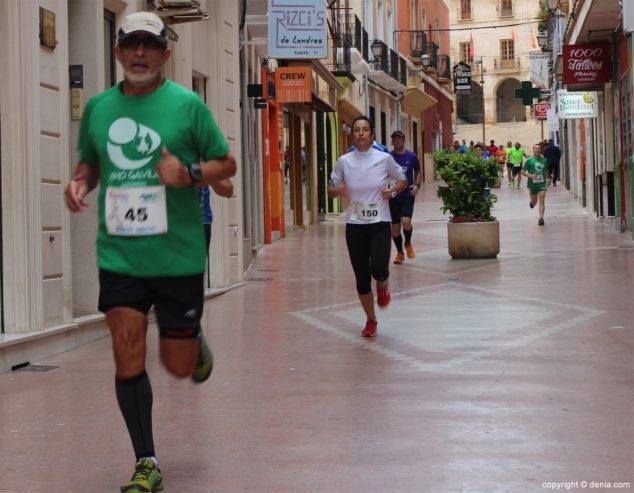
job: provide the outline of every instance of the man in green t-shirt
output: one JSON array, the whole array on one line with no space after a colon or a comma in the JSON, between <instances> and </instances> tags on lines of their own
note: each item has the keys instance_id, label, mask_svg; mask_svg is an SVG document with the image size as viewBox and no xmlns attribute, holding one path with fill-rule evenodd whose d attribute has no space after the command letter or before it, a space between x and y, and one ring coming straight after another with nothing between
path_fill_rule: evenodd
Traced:
<instances>
[{"instance_id":1,"label":"man in green t-shirt","mask_svg":"<svg viewBox=\"0 0 634 493\"><path fill-rule=\"evenodd\" d=\"M100 183L97 252L100 285L99 308L104 313L112 336L116 372L115 387L118 403L128 429L136 457L135 472L131 480L120 488L122 492L161 491L164 485L155 455L152 426L152 390L145 367L147 319L148 310L154 306L160 333L160 351L162 362L169 372L180 378L190 377L196 382L203 382L210 376L214 361L200 327L204 301L203 280L206 255L202 219L198 204L197 187L215 184L236 174L236 163L208 108L196 94L161 76L161 69L171 55L163 21L154 13L138 12L129 15L122 22L114 52L124 71L125 78L120 84L89 99L83 114L78 145L80 160L64 192L67 208L72 212L80 212L86 207L85 196Z\"/></svg>"},{"instance_id":2,"label":"man in green t-shirt","mask_svg":"<svg viewBox=\"0 0 634 493\"><path fill-rule=\"evenodd\" d=\"M512 174L517 188L520 188L522 174L521 173L522 167L526 154L520 143L516 142L514 146L510 148L509 155L509 160L512 165Z\"/></svg>"},{"instance_id":3,"label":"man in green t-shirt","mask_svg":"<svg viewBox=\"0 0 634 493\"><path fill-rule=\"evenodd\" d=\"M543 157L541 144L535 144L533 148L533 156L529 157L524 164L521 174L528 178L528 188L530 196L530 200L529 205L532 210L535 206L539 200L539 216L538 225L544 225L545 199L549 183L548 178L548 164L547 159Z\"/></svg>"}]
</instances>

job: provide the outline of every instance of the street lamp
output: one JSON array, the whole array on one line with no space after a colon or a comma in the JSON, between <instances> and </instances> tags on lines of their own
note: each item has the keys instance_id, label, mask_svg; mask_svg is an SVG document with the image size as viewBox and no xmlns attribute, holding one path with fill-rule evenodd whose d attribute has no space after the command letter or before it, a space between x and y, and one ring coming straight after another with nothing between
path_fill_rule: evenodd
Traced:
<instances>
[{"instance_id":1,"label":"street lamp","mask_svg":"<svg viewBox=\"0 0 634 493\"><path fill-rule=\"evenodd\" d=\"M431 57L426 53L422 55L421 55L420 59L421 59L422 64L425 69L429 67L430 67L431 61Z\"/></svg>"},{"instance_id":2,"label":"street lamp","mask_svg":"<svg viewBox=\"0 0 634 493\"><path fill-rule=\"evenodd\" d=\"M486 145L486 140L485 119L486 121L485 112L485 105L484 82L485 84L484 76L483 57L481 57L479 61L474 59L473 63L480 65L480 81L482 93L482 99L481 103L482 111L482 132L483 144Z\"/></svg>"},{"instance_id":3,"label":"street lamp","mask_svg":"<svg viewBox=\"0 0 634 493\"><path fill-rule=\"evenodd\" d=\"M554 13L557 9L558 11L559 5L561 0L547 0L547 9L549 13L550 14Z\"/></svg>"},{"instance_id":4,"label":"street lamp","mask_svg":"<svg viewBox=\"0 0 634 493\"><path fill-rule=\"evenodd\" d=\"M548 34L545 32L539 32L536 37L539 45L543 52L544 50L547 47L548 43Z\"/></svg>"},{"instance_id":5,"label":"street lamp","mask_svg":"<svg viewBox=\"0 0 634 493\"><path fill-rule=\"evenodd\" d=\"M378 62L380 62L382 54L384 43L377 39L374 39L374 40L371 45L371 50L373 55L373 59L375 63L378 67Z\"/></svg>"}]
</instances>

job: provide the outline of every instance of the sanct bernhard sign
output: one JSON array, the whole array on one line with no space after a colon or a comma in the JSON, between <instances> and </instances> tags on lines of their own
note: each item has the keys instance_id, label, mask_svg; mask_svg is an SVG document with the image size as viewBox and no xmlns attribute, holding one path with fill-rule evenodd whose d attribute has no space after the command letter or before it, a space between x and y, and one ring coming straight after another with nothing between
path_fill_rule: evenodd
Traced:
<instances>
[{"instance_id":1,"label":"sanct bernhard sign","mask_svg":"<svg viewBox=\"0 0 634 493\"><path fill-rule=\"evenodd\" d=\"M563 90L559 90L557 94L558 108L558 119L593 118L598 117L598 93L593 91L591 92L570 92Z\"/></svg>"},{"instance_id":2,"label":"sanct bernhard sign","mask_svg":"<svg viewBox=\"0 0 634 493\"><path fill-rule=\"evenodd\" d=\"M581 45L564 45L563 49L564 63L563 78L564 84L600 84L609 82L611 79L610 48L608 44L583 44Z\"/></svg>"}]
</instances>

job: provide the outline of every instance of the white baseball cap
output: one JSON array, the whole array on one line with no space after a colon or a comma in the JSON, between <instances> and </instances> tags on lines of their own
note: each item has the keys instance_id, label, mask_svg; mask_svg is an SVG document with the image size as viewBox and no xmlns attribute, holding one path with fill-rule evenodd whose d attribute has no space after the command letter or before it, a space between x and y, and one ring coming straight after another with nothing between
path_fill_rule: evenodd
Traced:
<instances>
[{"instance_id":1,"label":"white baseball cap","mask_svg":"<svg viewBox=\"0 0 634 493\"><path fill-rule=\"evenodd\" d=\"M167 45L167 35L165 27L159 16L150 12L136 12L125 17L118 32L118 43L120 44L128 38L139 32L143 32L153 37L163 45Z\"/></svg>"}]
</instances>

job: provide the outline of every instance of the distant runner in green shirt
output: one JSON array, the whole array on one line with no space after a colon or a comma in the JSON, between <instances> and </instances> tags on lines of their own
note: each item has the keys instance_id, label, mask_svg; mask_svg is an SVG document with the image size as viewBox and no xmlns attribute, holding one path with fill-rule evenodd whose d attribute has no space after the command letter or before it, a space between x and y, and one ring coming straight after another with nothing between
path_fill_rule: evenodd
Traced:
<instances>
[{"instance_id":1,"label":"distant runner in green shirt","mask_svg":"<svg viewBox=\"0 0 634 493\"><path fill-rule=\"evenodd\" d=\"M511 148L509 152L509 160L513 167L512 172L513 177L515 181L517 188L520 188L522 174L521 174L523 162L526 155L524 150L521 146L519 142L516 142L514 147Z\"/></svg>"},{"instance_id":2,"label":"distant runner in green shirt","mask_svg":"<svg viewBox=\"0 0 634 493\"><path fill-rule=\"evenodd\" d=\"M549 172L547 159L542 154L542 148L540 144L536 144L533 148L534 155L526 160L521 173L528 178L528 188L530 196L530 200L529 205L532 210L535 206L539 200L539 216L538 225L543 226L544 224L545 201L546 193L549 184L548 177Z\"/></svg>"},{"instance_id":3,"label":"distant runner in green shirt","mask_svg":"<svg viewBox=\"0 0 634 493\"><path fill-rule=\"evenodd\" d=\"M111 334L116 371L115 390L118 404L128 429L136 459L134 475L121 488L121 492L156 492L165 489L161 472L155 455L152 424L152 389L146 370L148 312L153 305L160 334L160 356L165 369L178 378L190 377L198 384L208 379L213 367L212 354L204 339L200 324L204 303L203 281L206 253L202 216L198 204L198 187L212 186L236 174L236 163L208 108L196 94L161 76L161 70L171 55L165 25L155 13L135 12L122 19L114 53L124 72L124 80L116 86L91 98L86 105L80 126L78 163L74 176L64 189L65 204L72 213L80 212L88 205L84 197L99 184L99 227L97 245L100 289L99 308L105 315ZM178 427L177 421L168 423L171 428Z\"/></svg>"},{"instance_id":4,"label":"distant runner in green shirt","mask_svg":"<svg viewBox=\"0 0 634 493\"><path fill-rule=\"evenodd\" d=\"M507 141L506 147L504 148L505 156L505 160L507 172L508 182L508 186L513 186L513 176L512 172L513 168L513 165L510 160L510 155L512 148L513 150L513 145L512 141Z\"/></svg>"}]
</instances>

